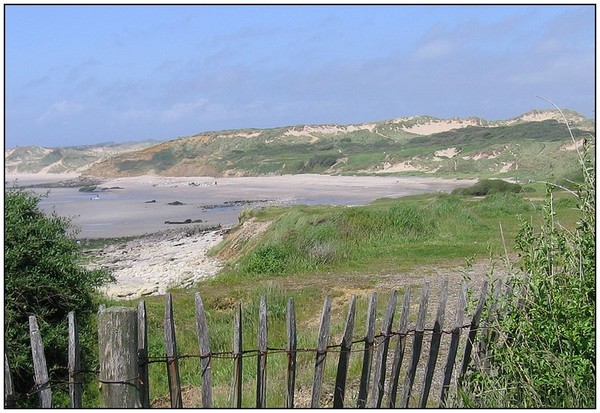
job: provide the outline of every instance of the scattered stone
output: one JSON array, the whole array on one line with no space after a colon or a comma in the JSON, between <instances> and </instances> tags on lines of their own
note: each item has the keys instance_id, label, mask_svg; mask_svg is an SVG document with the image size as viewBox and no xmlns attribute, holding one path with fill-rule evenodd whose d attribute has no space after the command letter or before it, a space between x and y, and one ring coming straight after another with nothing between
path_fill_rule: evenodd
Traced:
<instances>
[{"instance_id":1,"label":"scattered stone","mask_svg":"<svg viewBox=\"0 0 600 413\"><path fill-rule=\"evenodd\" d=\"M164 294L168 288L192 286L199 280L214 276L223 266L223 261L205 255L208 250L222 240L224 231L218 227L208 230L200 226L196 228L190 228L183 230L169 230L164 232L138 238L119 245L109 245L99 250L91 250L88 254L94 257L93 263L87 267L108 269L116 280L100 288L100 292L113 299L135 299L146 296Z\"/></svg>"},{"instance_id":2,"label":"scattered stone","mask_svg":"<svg viewBox=\"0 0 600 413\"><path fill-rule=\"evenodd\" d=\"M235 200L233 201L226 201L222 204L204 205L201 208L205 210L211 209L222 208L229 208L250 205L254 206L258 206L262 204L270 204L276 202L272 200Z\"/></svg>"},{"instance_id":3,"label":"scattered stone","mask_svg":"<svg viewBox=\"0 0 600 413\"><path fill-rule=\"evenodd\" d=\"M188 218L184 221L164 221L165 224L187 224L196 223L200 223L204 222L200 219L194 220Z\"/></svg>"},{"instance_id":4,"label":"scattered stone","mask_svg":"<svg viewBox=\"0 0 600 413\"><path fill-rule=\"evenodd\" d=\"M83 186L79 188L79 192L92 192L96 191L97 187L96 185L90 185L86 186Z\"/></svg>"}]
</instances>

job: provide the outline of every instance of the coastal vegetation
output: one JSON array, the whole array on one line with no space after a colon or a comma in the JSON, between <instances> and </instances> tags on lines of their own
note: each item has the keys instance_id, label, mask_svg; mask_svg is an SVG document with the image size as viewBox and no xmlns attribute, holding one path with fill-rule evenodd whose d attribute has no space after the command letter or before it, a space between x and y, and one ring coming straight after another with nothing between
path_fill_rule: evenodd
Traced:
<instances>
[{"instance_id":1,"label":"coastal vegetation","mask_svg":"<svg viewBox=\"0 0 600 413\"><path fill-rule=\"evenodd\" d=\"M59 172L78 172L91 177L119 177L152 174L167 176L251 176L308 173L335 174L402 174L446 177L531 179L543 179L555 182L567 175L574 176L578 173L576 149L584 138L593 140L594 121L571 111L534 110L515 118L499 121L488 121L476 118L439 119L431 116L415 116L351 125L302 125L278 127L267 129L245 129L204 132L158 143L144 142L137 144L108 144L83 147L50 148L32 147L6 148L5 153L6 171L14 173ZM564 128L563 113L571 126L573 141Z\"/></svg>"},{"instance_id":2,"label":"coastal vegetation","mask_svg":"<svg viewBox=\"0 0 600 413\"><path fill-rule=\"evenodd\" d=\"M198 343L195 331L194 292L200 291L207 311L212 351L230 351L232 314L237 302L243 305L244 345L252 349L256 343L259 296L265 295L268 308L270 345L284 348L286 299L291 296L296 303L300 348L314 347L317 334L315 326L323 298L329 293L338 304L332 309L332 335L341 335L348 296L357 294L357 311L365 313L369 291L381 290L377 313L381 317L392 284L400 290L420 285L423 273L451 275L457 283L467 280L474 263L490 263L480 276L508 283L523 300L516 301L504 293L490 298L503 313L494 326L496 343L487 355L488 370L467 374L457 407L593 407L595 403L595 174L593 159L589 159L585 130L572 129L573 136L565 138L564 126L553 120L489 126L480 120L464 128L420 136L404 129L433 119L414 119L409 122L385 122L372 128L346 130L338 135L335 128L310 130L310 137L293 128L221 132L177 140L111 159L98 167L117 175L150 173L185 174L190 170L220 174L321 173L391 173L393 164L408 166L393 173L425 174L435 170L435 176L480 177L478 184L446 194L434 193L392 199L387 197L364 206L276 206L244 210L238 223L210 253L226 263L217 277L197 283L193 289L172 289L179 354L198 354ZM23 407L35 404L35 397L24 396L32 387L26 316L36 314L41 323L50 373L55 380L64 379L67 311L76 311L81 326L84 363L92 369L96 362L94 316L98 304L136 306L139 300L113 301L95 296L94 289L109 278L105 271L85 271L79 247L90 248L119 240L83 241L78 247L69 220L55 215L45 216L38 208L39 197L19 189L5 191L5 338ZM146 297L150 356L164 355L164 297ZM212 367L215 407L230 406L231 363L214 358ZM267 406L283 406L286 357L270 357L267 382L279 391L269 392ZM155 407L163 406L169 391L163 364L149 364L151 399ZM199 384L199 360L180 359L181 382L190 398L197 397ZM314 359L307 353L298 355L299 397L308 391ZM244 363L243 387L249 401L255 392L256 364ZM98 390L88 385L86 401L94 408ZM356 378L361 367L359 358L352 358L350 373ZM61 161L56 154L42 153L56 165ZM58 391L57 407L66 405L66 397ZM333 364L326 367L325 377L335 377ZM364 320L357 320L356 331L364 331ZM247 229L253 236L240 236Z\"/></svg>"},{"instance_id":3,"label":"coastal vegetation","mask_svg":"<svg viewBox=\"0 0 600 413\"><path fill-rule=\"evenodd\" d=\"M67 327L65 321L69 312L74 311L79 319L83 367L90 368L96 364L96 335L94 318L100 298L95 289L111 278L104 270L84 270L81 252L73 236L75 229L68 219L55 215L47 215L38 208L40 196L18 188L5 190L4 276L4 344L9 354L15 389L21 396L34 389L32 361L29 341L28 316L35 315L44 333L45 354L51 380L68 381L67 371L63 367L67 365ZM16 402L18 407L33 407L37 404L35 398L19 397ZM58 388L56 395L58 405L67 403L68 393Z\"/></svg>"},{"instance_id":4,"label":"coastal vegetation","mask_svg":"<svg viewBox=\"0 0 600 413\"><path fill-rule=\"evenodd\" d=\"M311 348L316 341L315 321L326 293L344 303L350 291L358 296L358 307L364 314L367 304L368 291L380 289L387 273L412 273L428 269L468 268L474 261L503 260L508 250L510 260L518 261L518 236L523 232L521 221L528 221L535 229L544 223L545 187L539 184L526 187L519 193L498 193L480 197L434 194L379 200L370 205L357 207L311 206L271 207L258 211L246 211L241 217L241 223L212 253L227 260L227 267L216 278L199 283L194 290L201 292L205 306L209 310L210 345L213 351L229 351L231 344L231 320L235 303L242 302L245 346L251 349L256 342L258 297L265 294L269 313L269 337L274 338L273 346L285 347L285 308L287 296L295 300L299 325L298 347ZM172 289L179 353L196 354L198 345L195 333L194 296L189 290ZM145 297L150 325L150 354L162 354L164 346L162 332L165 300L161 297ZM580 217L568 192L554 191L554 220L570 230L574 230ZM230 403L228 390L232 372L230 363L215 360L213 366L214 404L225 408ZM269 358L269 382L271 386L281 386L281 392L270 392L267 406L283 405L285 378L285 358ZM169 391L162 366L150 366L152 399L158 406ZM199 379L197 360L181 360L180 369L183 382L192 398ZM231 248L237 230L260 221L271 222L267 231ZM309 354L299 354L298 383L311 383L314 360ZM250 400L256 385L251 378L256 375L254 362L244 365L244 392ZM339 335L343 329L345 306L334 306L332 332ZM388 292L384 289L379 300L378 315L383 314ZM349 370L357 378L361 361L354 357ZM326 366L326 377L335 378L335 368ZM357 320L356 331L364 331L364 320ZM124 304L134 306L135 300Z\"/></svg>"},{"instance_id":5,"label":"coastal vegetation","mask_svg":"<svg viewBox=\"0 0 600 413\"><path fill-rule=\"evenodd\" d=\"M581 182L570 195L570 200L576 201L577 221L574 227L567 226L557 217L558 204L552 186L548 186L539 226L522 219L516 239L515 249L520 257L510 281L515 290L518 301L512 295L503 293L491 299L497 301L496 305L502 312L492 327L495 337L487 359L490 368L471 372L462 393L462 402L465 407L548 408L594 408L596 404L596 380L595 327L596 295L595 170L586 151L581 159Z\"/></svg>"},{"instance_id":6,"label":"coastal vegetation","mask_svg":"<svg viewBox=\"0 0 600 413\"><path fill-rule=\"evenodd\" d=\"M381 123L371 129L341 130L322 127L310 132L300 133L291 128L213 132L170 141L141 151L122 155L92 166L86 173L102 176L129 176L152 174L171 176L197 174L215 176L314 173L337 174L431 174L442 177L458 177L539 178L552 179L566 172L573 172L576 164L576 155L573 150L564 150L564 145L571 143L563 125L553 119L539 122L526 122L500 126L472 126L425 135L418 135L387 123ZM574 129L576 140L588 135L585 130Z\"/></svg>"}]
</instances>

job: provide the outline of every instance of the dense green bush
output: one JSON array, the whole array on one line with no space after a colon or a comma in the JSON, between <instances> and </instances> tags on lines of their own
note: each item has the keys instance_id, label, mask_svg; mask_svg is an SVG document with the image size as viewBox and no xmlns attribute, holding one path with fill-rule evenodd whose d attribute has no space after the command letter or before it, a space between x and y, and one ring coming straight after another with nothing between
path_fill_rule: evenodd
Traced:
<instances>
[{"instance_id":1,"label":"dense green bush","mask_svg":"<svg viewBox=\"0 0 600 413\"><path fill-rule=\"evenodd\" d=\"M553 194L549 185L541 229L535 231L531 221L523 220L517 239L516 247L520 257L520 272L507 281L514 287L513 293L500 295L496 304L501 310L499 318L494 318L491 328L499 336L491 346L486 361L491 368L472 372L466 378L461 400L467 407L540 408L592 408L596 406L595 394L595 306L596 302L595 273L595 171L586 160L583 164L583 182L577 189L577 204L580 214L576 230L569 231L556 222Z\"/></svg>"},{"instance_id":2,"label":"dense green bush","mask_svg":"<svg viewBox=\"0 0 600 413\"><path fill-rule=\"evenodd\" d=\"M522 191L521 185L497 179L485 179L479 181L471 187L461 188L457 188L451 193L457 195L476 196L484 196L499 193L518 193Z\"/></svg>"},{"instance_id":3,"label":"dense green bush","mask_svg":"<svg viewBox=\"0 0 600 413\"><path fill-rule=\"evenodd\" d=\"M282 247L278 245L268 244L259 247L256 251L254 251L247 257L243 263L243 272L250 274L280 274L284 272L286 265L286 259L287 255Z\"/></svg>"},{"instance_id":4,"label":"dense green bush","mask_svg":"<svg viewBox=\"0 0 600 413\"><path fill-rule=\"evenodd\" d=\"M32 390L34 384L28 325L28 317L35 314L41 331L50 378L54 382L67 379L67 316L69 311L75 311L80 328L83 363L89 367L94 353L93 349L96 345L90 317L96 310L94 289L109 279L104 271L87 271L81 265L80 250L73 236L74 230L68 219L54 215L46 215L38 208L39 196L21 189L14 188L5 192L5 235L4 253L5 287L4 291L5 349L8 354L18 399L18 406L31 406L37 404L37 394L27 398L24 394ZM57 388L53 391L55 404L65 403L64 388Z\"/></svg>"}]
</instances>

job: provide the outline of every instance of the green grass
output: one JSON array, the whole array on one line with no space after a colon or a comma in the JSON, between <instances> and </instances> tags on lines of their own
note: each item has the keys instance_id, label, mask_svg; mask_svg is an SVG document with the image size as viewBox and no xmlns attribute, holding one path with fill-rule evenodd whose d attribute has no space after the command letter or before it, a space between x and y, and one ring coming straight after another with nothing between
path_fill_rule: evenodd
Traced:
<instances>
[{"instance_id":1,"label":"green grass","mask_svg":"<svg viewBox=\"0 0 600 413\"><path fill-rule=\"evenodd\" d=\"M286 135L287 128L244 131L257 135L249 137L236 136L240 131L207 132L199 139L180 139L170 142L151 158L131 154L114 160L116 172L133 174L181 172L178 166L192 171L209 165L215 174L233 172L246 175L312 173L357 174L381 169L385 161L393 164L410 161L424 171L410 171L410 174L421 174L434 170L437 177L509 177L524 180L543 177L556 180L577 170L576 153L559 149L571 141L563 125L555 121L520 123L508 126L490 127L471 127L424 136L420 136L403 131L398 124L391 122L380 122L373 131L361 130L332 134L315 132L309 136ZM455 147L461 153L453 158L438 158L434 152ZM574 129L575 140L590 134ZM492 157L480 157L482 153L494 154ZM510 170L503 172L502 168L511 164ZM102 175L101 165L94 172Z\"/></svg>"},{"instance_id":2,"label":"green grass","mask_svg":"<svg viewBox=\"0 0 600 413\"><path fill-rule=\"evenodd\" d=\"M501 225L508 248L512 251L518 228L517 215L538 224L544 187L536 185L529 192L517 194L495 194L481 199L443 194L428 194L396 199L380 199L371 205L358 207L312 206L277 207L245 211L241 220L253 219L273 222L268 231L245 246L245 254L231 259L222 273L215 278L198 283L193 290L172 290L179 354L198 354L194 308L194 291L200 292L207 314L211 350L216 352L231 351L233 314L238 301L243 307L244 350L257 348L258 299L262 295L266 296L269 321L269 348L285 348L285 308L288 297L294 298L298 325L298 348L315 348L321 308L326 295L331 294L334 299L331 330L334 343L340 340L344 325L350 292L358 295L356 338L364 334L364 318L369 293L381 274L413 270L419 267L463 264L467 257L475 260L504 255L504 247L500 232ZM146 297L149 326L150 356L161 357L164 353L164 297ZM286 354L273 354L268 357L268 407L284 406ZM232 360L215 358L212 369L215 407L229 407L231 400ZM314 361L314 353L301 353L298 357L297 387L300 394L310 396ZM244 407L253 407L255 394L256 356L244 358ZM169 394L164 364L150 364L151 399L156 400ZM557 192L556 217L567 227L573 227L578 217L568 194ZM200 386L199 359L181 359L180 370L183 385ZM337 354L332 352L327 361L325 383L334 383ZM358 379L361 357L353 356L350 367L351 384ZM389 292L379 292L378 321L383 317ZM110 304L136 306L138 300ZM348 398L357 397L350 389ZM224 246L213 250L216 255Z\"/></svg>"}]
</instances>

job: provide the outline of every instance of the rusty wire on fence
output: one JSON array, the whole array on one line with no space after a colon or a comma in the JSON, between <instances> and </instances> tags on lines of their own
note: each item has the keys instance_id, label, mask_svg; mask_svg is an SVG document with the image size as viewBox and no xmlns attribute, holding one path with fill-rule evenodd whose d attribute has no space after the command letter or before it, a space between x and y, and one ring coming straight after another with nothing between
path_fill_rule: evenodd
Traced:
<instances>
[{"instance_id":1,"label":"rusty wire on fence","mask_svg":"<svg viewBox=\"0 0 600 413\"><path fill-rule=\"evenodd\" d=\"M148 356L139 362L140 365L147 365L159 363L167 363L183 359L227 359L234 360L240 357L255 357L262 353L255 349L243 350L239 354L234 354L233 351L213 352L204 355L196 354L180 354L172 357L160 356ZM435 333L433 328L426 328L423 330L409 329L404 333L393 331L388 334L382 333L375 335L372 347L376 348L382 345L386 340L397 336L406 338L418 332L422 333L451 335L455 333L456 327L450 330L441 330ZM46 389L50 389L73 384L86 384L82 381L49 380L48 382L33 386L31 390L23 395L28 397L32 396ZM263 354L284 354L291 355L294 353L312 353L317 354L322 352L316 348L298 348L294 350L288 350L284 348L277 348L267 347L267 352ZM142 378L138 376L124 381L111 381L96 379L99 384L135 385L136 382L141 382ZM342 344L333 344L326 347L326 353L338 353L342 351ZM74 374L92 374L99 375L100 369L89 370L83 369L74 371ZM366 338L352 340L351 345L367 342ZM362 353L365 349L346 349L345 351L352 353ZM462 330L470 328L470 323L459 327ZM54 370L66 370L68 367L60 366Z\"/></svg>"}]
</instances>

